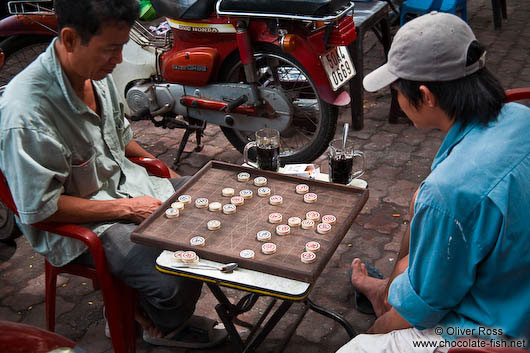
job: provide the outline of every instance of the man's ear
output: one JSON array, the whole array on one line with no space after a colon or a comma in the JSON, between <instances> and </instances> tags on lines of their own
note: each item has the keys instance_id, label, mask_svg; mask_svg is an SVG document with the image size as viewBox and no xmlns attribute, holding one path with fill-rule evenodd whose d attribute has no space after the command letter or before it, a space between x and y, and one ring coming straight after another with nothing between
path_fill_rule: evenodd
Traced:
<instances>
[{"instance_id":1,"label":"man's ear","mask_svg":"<svg viewBox=\"0 0 530 353\"><path fill-rule=\"evenodd\" d=\"M59 35L61 42L65 48L67 52L71 53L74 49L80 42L80 38L78 34L74 28L70 27L66 27L61 30L61 31Z\"/></svg>"},{"instance_id":2,"label":"man's ear","mask_svg":"<svg viewBox=\"0 0 530 353\"><path fill-rule=\"evenodd\" d=\"M433 93L429 90L429 88L424 85L420 85L419 89L421 93L423 103L427 105L428 107L433 108L437 105L437 100Z\"/></svg>"}]
</instances>

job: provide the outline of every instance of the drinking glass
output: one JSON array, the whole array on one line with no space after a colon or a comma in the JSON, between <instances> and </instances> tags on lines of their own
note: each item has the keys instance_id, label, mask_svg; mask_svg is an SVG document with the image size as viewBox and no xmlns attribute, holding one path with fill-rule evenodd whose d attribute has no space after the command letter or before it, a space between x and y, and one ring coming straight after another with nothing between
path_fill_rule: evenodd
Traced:
<instances>
[{"instance_id":1,"label":"drinking glass","mask_svg":"<svg viewBox=\"0 0 530 353\"><path fill-rule=\"evenodd\" d=\"M354 149L353 142L349 141L346 141L346 145L342 146L342 139L336 139L331 141L328 149L329 165L330 181L342 184L349 184L352 180L361 176L364 174L365 166L365 160L364 153ZM359 158L361 166L359 170L353 171L354 167L354 159Z\"/></svg>"},{"instance_id":2,"label":"drinking glass","mask_svg":"<svg viewBox=\"0 0 530 353\"><path fill-rule=\"evenodd\" d=\"M278 171L280 164L280 160L279 156L280 152L280 134L278 130L267 128L259 130L255 133L255 141L250 142L245 146L243 155L245 163L263 170ZM256 147L256 163L250 162L248 159L248 152L251 147Z\"/></svg>"}]
</instances>

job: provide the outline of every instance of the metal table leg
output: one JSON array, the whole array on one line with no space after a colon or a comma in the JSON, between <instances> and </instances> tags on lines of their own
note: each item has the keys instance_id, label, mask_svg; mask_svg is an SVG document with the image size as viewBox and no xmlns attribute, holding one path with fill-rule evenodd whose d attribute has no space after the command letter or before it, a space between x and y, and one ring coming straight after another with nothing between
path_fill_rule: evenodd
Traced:
<instances>
[{"instance_id":1,"label":"metal table leg","mask_svg":"<svg viewBox=\"0 0 530 353\"><path fill-rule=\"evenodd\" d=\"M216 310L228 333L229 338L237 352L246 353L254 352L294 303L290 301L284 300L262 327L261 326L275 305L278 300L272 299L267 308L253 327L251 332L246 342L242 340L234 325L234 321L237 320L237 315L250 310L255 303L257 294L253 294L246 296L236 305L232 304L217 284L213 283L207 283L208 287L219 302L216 306ZM357 334L350 324L340 315L330 310L314 304L308 297L303 302L305 308L287 334L285 339L281 344L279 352L282 352L309 309L334 320L344 327L351 339L357 335Z\"/></svg>"},{"instance_id":2,"label":"metal table leg","mask_svg":"<svg viewBox=\"0 0 530 353\"><path fill-rule=\"evenodd\" d=\"M330 310L324 308L315 304L308 298L306 298L305 301L309 308L318 313L334 320L343 326L343 327L347 332L351 339L357 335L357 334L350 324L340 315Z\"/></svg>"},{"instance_id":3,"label":"metal table leg","mask_svg":"<svg viewBox=\"0 0 530 353\"><path fill-rule=\"evenodd\" d=\"M351 104L352 126L353 130L360 130L364 127L363 116L363 89L362 84L364 68L363 65L363 42L364 32L361 28L357 28L357 39L349 46L349 50L352 55L352 60L357 73L349 82L349 93L352 100Z\"/></svg>"},{"instance_id":4,"label":"metal table leg","mask_svg":"<svg viewBox=\"0 0 530 353\"><path fill-rule=\"evenodd\" d=\"M243 298L242 301L248 301L248 303L239 303L235 305L230 302L219 286L213 283L208 283L208 287L219 302L216 306L216 310L228 333L229 338L237 352L247 353L248 352L254 352L280 320L293 303L289 301L283 301L266 323L260 330L261 325L272 309L277 299L272 300L267 308L253 328L246 343L242 339L234 325L234 321L236 320L238 315L251 309L256 301L252 299Z\"/></svg>"},{"instance_id":5,"label":"metal table leg","mask_svg":"<svg viewBox=\"0 0 530 353\"><path fill-rule=\"evenodd\" d=\"M230 342L234 345L238 352L243 352L245 345L242 340L233 323L233 319L237 316L235 309L235 305L231 304L226 296L217 285L212 283L208 283L208 286L212 293L220 303L216 305L215 309L217 313L224 325L228 333L229 338Z\"/></svg>"},{"instance_id":6,"label":"metal table leg","mask_svg":"<svg viewBox=\"0 0 530 353\"><path fill-rule=\"evenodd\" d=\"M309 309L309 305L304 305L304 308L301 314L299 314L295 322L288 332L280 345L280 347L277 353L282 353L286 347L290 340L293 335L305 316L305 315Z\"/></svg>"},{"instance_id":7,"label":"metal table leg","mask_svg":"<svg viewBox=\"0 0 530 353\"><path fill-rule=\"evenodd\" d=\"M292 305L292 302L288 301L283 301L278 308L269 319L263 328L247 345L243 352L244 353L254 352L280 320Z\"/></svg>"},{"instance_id":8,"label":"metal table leg","mask_svg":"<svg viewBox=\"0 0 530 353\"><path fill-rule=\"evenodd\" d=\"M318 313L334 320L341 324L347 332L350 338L356 337L357 333L347 321L340 315L328 309L326 309L313 303L308 297L304 301L304 309L302 313L298 316L294 324L288 332L285 339L283 340L277 353L282 353L286 347L288 343L303 319L308 310L310 309Z\"/></svg>"}]
</instances>

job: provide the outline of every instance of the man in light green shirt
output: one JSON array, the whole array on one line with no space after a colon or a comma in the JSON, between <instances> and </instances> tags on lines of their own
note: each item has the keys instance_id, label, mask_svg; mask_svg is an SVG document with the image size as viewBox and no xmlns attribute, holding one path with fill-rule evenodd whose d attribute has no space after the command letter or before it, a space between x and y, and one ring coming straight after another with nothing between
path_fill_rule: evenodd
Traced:
<instances>
[{"instance_id":1,"label":"man in light green shirt","mask_svg":"<svg viewBox=\"0 0 530 353\"><path fill-rule=\"evenodd\" d=\"M57 267L73 261L92 262L84 246L80 241L34 229L31 224L38 222L80 223L88 227L100 236L111 272L139 291L141 304L146 316L137 317L151 337L165 335L184 325L193 312L201 290L201 282L181 279L155 271L154 262L161 250L131 243L130 234L137 224L154 212L183 182L184 178L170 180L149 176L143 168L129 161L128 157L154 157L133 141L131 128L124 116L118 93L110 74L121 59L122 46L129 40L129 32L138 12L135 0L79 1L73 6L66 0L56 0L55 8L59 24L59 34L46 51L9 83L0 102L0 167L5 175L19 213L17 223L33 248ZM178 174L171 172L173 178L178 178Z\"/></svg>"}]
</instances>

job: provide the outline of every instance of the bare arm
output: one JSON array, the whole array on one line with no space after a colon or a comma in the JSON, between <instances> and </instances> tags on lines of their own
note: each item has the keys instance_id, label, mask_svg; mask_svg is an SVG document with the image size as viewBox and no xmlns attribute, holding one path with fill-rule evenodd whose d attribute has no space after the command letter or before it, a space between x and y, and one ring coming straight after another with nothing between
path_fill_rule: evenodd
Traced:
<instances>
[{"instance_id":1,"label":"bare arm","mask_svg":"<svg viewBox=\"0 0 530 353\"><path fill-rule=\"evenodd\" d=\"M125 153L126 157L140 157L151 158L156 159L156 157L151 154L142 147L136 142L132 139L127 146L125 148ZM180 175L172 170L173 169L169 168L170 176L172 178L176 178L180 177Z\"/></svg>"},{"instance_id":2,"label":"bare arm","mask_svg":"<svg viewBox=\"0 0 530 353\"><path fill-rule=\"evenodd\" d=\"M75 223L84 223L101 222L113 220L126 220L139 223L145 219L159 207L163 202L149 196L144 196L133 198L127 198L112 200L88 200L81 198L65 195L61 195L58 201L58 210L53 214L42 222Z\"/></svg>"},{"instance_id":3,"label":"bare arm","mask_svg":"<svg viewBox=\"0 0 530 353\"><path fill-rule=\"evenodd\" d=\"M125 153L126 157L141 157L152 158L156 159L156 157L151 154L142 147L136 142L132 139L127 146L125 148Z\"/></svg>"}]
</instances>

